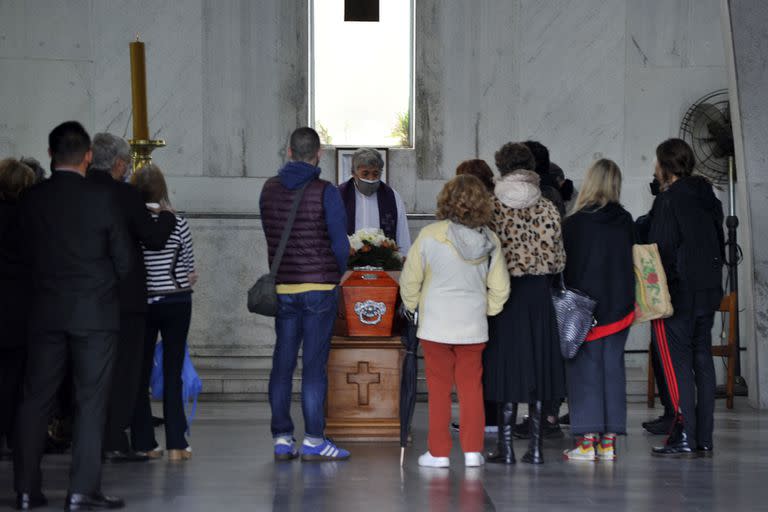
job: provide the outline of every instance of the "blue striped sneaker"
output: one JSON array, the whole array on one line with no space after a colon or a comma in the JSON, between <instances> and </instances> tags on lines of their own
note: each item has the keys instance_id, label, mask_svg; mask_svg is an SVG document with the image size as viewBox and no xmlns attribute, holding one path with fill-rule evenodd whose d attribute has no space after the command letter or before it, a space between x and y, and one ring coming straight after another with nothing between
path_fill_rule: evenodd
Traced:
<instances>
[{"instance_id":1,"label":"blue striped sneaker","mask_svg":"<svg viewBox=\"0 0 768 512\"><path fill-rule=\"evenodd\" d=\"M298 452L295 446L295 439L284 437L279 437L274 439L274 459L277 461L289 461L298 457Z\"/></svg>"},{"instance_id":2,"label":"blue striped sneaker","mask_svg":"<svg viewBox=\"0 0 768 512\"><path fill-rule=\"evenodd\" d=\"M308 462L315 461L332 461L345 460L350 457L350 452L336 446L331 440L326 438L319 446L312 446L304 442L301 448L301 459Z\"/></svg>"}]
</instances>

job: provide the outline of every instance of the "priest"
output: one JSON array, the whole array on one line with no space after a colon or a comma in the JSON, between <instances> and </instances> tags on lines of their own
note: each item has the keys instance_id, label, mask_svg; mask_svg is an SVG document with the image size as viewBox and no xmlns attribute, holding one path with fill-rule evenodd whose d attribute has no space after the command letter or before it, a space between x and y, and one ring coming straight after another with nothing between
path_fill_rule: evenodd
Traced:
<instances>
[{"instance_id":1,"label":"priest","mask_svg":"<svg viewBox=\"0 0 768 512\"><path fill-rule=\"evenodd\" d=\"M408 228L405 206L399 194L381 180L384 162L379 152L371 148L361 148L352 155L352 179L338 186L347 212L347 234L351 235L358 230L366 228L381 229L388 238L395 240L402 254L407 254L411 244L410 234Z\"/></svg>"}]
</instances>

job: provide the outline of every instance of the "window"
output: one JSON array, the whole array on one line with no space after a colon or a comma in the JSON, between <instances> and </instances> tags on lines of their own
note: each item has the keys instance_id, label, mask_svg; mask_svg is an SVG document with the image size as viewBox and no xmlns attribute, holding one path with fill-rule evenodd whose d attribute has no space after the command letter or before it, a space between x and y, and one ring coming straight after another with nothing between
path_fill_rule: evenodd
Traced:
<instances>
[{"instance_id":1,"label":"window","mask_svg":"<svg viewBox=\"0 0 768 512\"><path fill-rule=\"evenodd\" d=\"M413 89L413 0L380 0L379 22L344 22L345 10L344 0L310 0L310 123L319 133L324 144L343 146L410 146L412 138L411 120Z\"/></svg>"}]
</instances>

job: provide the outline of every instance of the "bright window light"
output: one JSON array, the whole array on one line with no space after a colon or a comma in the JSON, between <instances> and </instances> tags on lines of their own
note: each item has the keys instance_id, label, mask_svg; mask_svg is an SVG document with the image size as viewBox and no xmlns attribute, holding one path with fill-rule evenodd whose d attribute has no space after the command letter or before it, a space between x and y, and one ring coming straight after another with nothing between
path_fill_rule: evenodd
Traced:
<instances>
[{"instance_id":1,"label":"bright window light","mask_svg":"<svg viewBox=\"0 0 768 512\"><path fill-rule=\"evenodd\" d=\"M310 0L310 117L313 127L318 130L324 144L340 146L379 146L396 147L412 145L411 111L413 83L413 65L412 26L413 0L380 0L380 22L344 22L344 0Z\"/></svg>"}]
</instances>

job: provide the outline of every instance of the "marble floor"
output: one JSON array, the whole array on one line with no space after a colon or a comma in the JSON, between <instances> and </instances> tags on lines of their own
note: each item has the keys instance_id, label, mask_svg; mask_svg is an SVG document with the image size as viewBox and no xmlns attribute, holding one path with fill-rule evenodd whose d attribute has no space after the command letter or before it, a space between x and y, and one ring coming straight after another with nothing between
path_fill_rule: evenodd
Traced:
<instances>
[{"instance_id":1,"label":"marble floor","mask_svg":"<svg viewBox=\"0 0 768 512\"><path fill-rule=\"evenodd\" d=\"M630 433L618 443L620 458L616 463L564 463L559 453L571 444L569 437L545 442L546 464L536 467L524 464L507 467L489 465L481 469L465 469L460 451L455 445L450 470L426 470L417 466L416 458L425 448L426 404L418 403L414 426L414 446L408 449L404 468L400 469L398 444L344 444L353 454L349 461L333 463L273 463L269 435L269 410L265 403L200 403L192 432L193 459L180 464L161 460L138 464L104 465L103 491L125 498L129 510L144 511L367 511L490 511L494 510L581 511L748 511L768 510L768 413L752 410L742 398L734 411L727 411L722 400L717 404L715 442L716 454L713 459L663 460L650 457L649 448L663 439L643 434L640 423L659 414L640 404L631 404L629 412ZM66 490L68 455L48 456L44 462L44 487L53 511L61 508ZM12 507L12 466L4 459L0 463L0 510ZM515 441L518 457L525 451L525 441Z\"/></svg>"}]
</instances>

